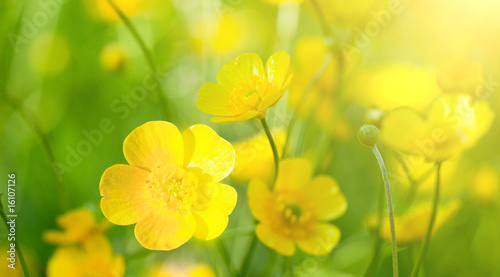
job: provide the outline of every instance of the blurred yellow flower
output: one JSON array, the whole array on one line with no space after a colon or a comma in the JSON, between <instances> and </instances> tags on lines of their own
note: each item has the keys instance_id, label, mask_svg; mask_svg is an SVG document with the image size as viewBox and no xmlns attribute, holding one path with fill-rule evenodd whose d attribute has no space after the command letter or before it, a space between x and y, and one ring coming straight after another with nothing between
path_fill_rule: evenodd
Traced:
<instances>
[{"instance_id":1,"label":"blurred yellow flower","mask_svg":"<svg viewBox=\"0 0 500 277\"><path fill-rule=\"evenodd\" d=\"M172 262L158 266L149 273L146 277L214 277L216 276L213 270L207 264L201 263L186 265L181 264Z\"/></svg>"},{"instance_id":2,"label":"blurred yellow flower","mask_svg":"<svg viewBox=\"0 0 500 277\"><path fill-rule=\"evenodd\" d=\"M199 90L197 104L198 109L205 113L218 116L211 119L212 122L217 123L242 122L255 117L260 119L264 118L268 108L276 104L288 87L292 77L289 73L290 56L286 53L281 51L275 53L269 58L264 68L261 58L255 54L243 54L234 60L224 65L218 73L217 78L218 83L206 83Z\"/></svg>"},{"instance_id":3,"label":"blurred yellow flower","mask_svg":"<svg viewBox=\"0 0 500 277\"><path fill-rule=\"evenodd\" d=\"M279 173L274 187L274 191L270 191L266 183L258 179L253 179L250 183L248 189L248 199L250 208L253 215L259 222L256 228L256 235L264 244L283 255L290 256L295 253L295 243L304 252L314 255L323 255L328 254L340 239L340 230L334 225L326 223L339 217L347 210L347 203L335 180L329 176L321 175L312 178L312 166L306 159L299 158L295 159L286 159L281 162Z\"/></svg>"},{"instance_id":4,"label":"blurred yellow flower","mask_svg":"<svg viewBox=\"0 0 500 277\"><path fill-rule=\"evenodd\" d=\"M127 59L127 56L123 48L119 45L115 43L111 43L106 46L101 52L100 61L101 66L107 71L112 72L118 72L122 71L125 67Z\"/></svg>"},{"instance_id":5,"label":"blurred yellow flower","mask_svg":"<svg viewBox=\"0 0 500 277\"><path fill-rule=\"evenodd\" d=\"M205 125L194 125L181 134L174 124L163 121L155 121L146 123L131 132L124 141L123 149L125 157L130 165L114 165L105 171L100 181L101 208L105 216L114 224L125 225L137 223L135 227L135 237L145 248L159 250L169 250L177 248L193 237L206 240L219 236L227 226L229 216L236 204L237 195L233 187L218 183L230 174L234 164L234 150L230 143L219 137L215 131Z\"/></svg>"},{"instance_id":6,"label":"blurred yellow flower","mask_svg":"<svg viewBox=\"0 0 500 277\"><path fill-rule=\"evenodd\" d=\"M427 203L421 203L413 207L402 215L395 216L395 228L397 236L397 242L401 244L407 244L416 241L422 240L426 234L431 214L431 202ZM433 231L433 234L449 220L453 217L460 207L461 205L460 201L456 200L440 206L438 212ZM384 217L380 232L380 236L387 241L391 241L391 236L389 220L388 218ZM378 215L374 214L367 218L366 223L370 228L376 228L378 221Z\"/></svg>"},{"instance_id":7,"label":"blurred yellow flower","mask_svg":"<svg viewBox=\"0 0 500 277\"><path fill-rule=\"evenodd\" d=\"M118 16L109 3L105 0L91 0L89 1L85 1L87 6L88 10L92 13L97 17L106 21L116 21L120 20L119 16ZM126 16L132 16L136 14L145 7L150 0L113 0L114 2Z\"/></svg>"},{"instance_id":8,"label":"blurred yellow flower","mask_svg":"<svg viewBox=\"0 0 500 277\"><path fill-rule=\"evenodd\" d=\"M448 95L438 98L431 104L427 118L421 117L418 113L411 109L404 107L396 109L386 115L382 122L382 139L384 143L393 148L406 154L419 155L425 156L428 161L442 161L447 159L474 145L477 140L489 130L494 118L494 114L486 101L472 101L471 97L466 95Z\"/></svg>"},{"instance_id":9,"label":"blurred yellow flower","mask_svg":"<svg viewBox=\"0 0 500 277\"><path fill-rule=\"evenodd\" d=\"M339 24L344 26L349 27L360 24L366 21L369 17L367 16L370 11L378 11L375 7L386 8L381 4L385 4L386 1L374 0L354 0L347 2L340 0L317 0L318 4L323 12L325 16L326 20L337 25Z\"/></svg>"},{"instance_id":10,"label":"blurred yellow flower","mask_svg":"<svg viewBox=\"0 0 500 277\"><path fill-rule=\"evenodd\" d=\"M483 65L479 62L463 56L459 56L448 60L439 66L436 74L438 83L443 92L447 93L466 94L473 96L480 93L481 86L481 82L483 75Z\"/></svg>"},{"instance_id":11,"label":"blurred yellow flower","mask_svg":"<svg viewBox=\"0 0 500 277\"><path fill-rule=\"evenodd\" d=\"M215 15L207 18L203 17L196 22L190 30L193 40L194 50L201 54L214 53L227 55L232 54L242 49L242 47L248 42L248 27L244 19L244 15L229 13L225 13L221 16L217 16Z\"/></svg>"},{"instance_id":12,"label":"blurred yellow flower","mask_svg":"<svg viewBox=\"0 0 500 277\"><path fill-rule=\"evenodd\" d=\"M46 242L57 244L65 244L82 243L87 240L92 238L94 236L100 235L108 228L109 224L108 220L104 220L100 223L97 223L94 214L86 208L80 208L78 209L72 210L64 214L57 217L56 221L59 226L64 229L63 231L51 230L44 232L43 237Z\"/></svg>"},{"instance_id":13,"label":"blurred yellow flower","mask_svg":"<svg viewBox=\"0 0 500 277\"><path fill-rule=\"evenodd\" d=\"M371 68L365 69L357 73L350 82L346 92L352 100L356 101L369 108L379 108L383 110L390 110L402 106L406 106L420 111L427 106L430 101L440 94L440 90L435 79L431 74L420 68L407 66L400 64L390 64Z\"/></svg>"},{"instance_id":14,"label":"blurred yellow flower","mask_svg":"<svg viewBox=\"0 0 500 277\"><path fill-rule=\"evenodd\" d=\"M69 277L85 277L89 276L98 277L119 277L124 275L125 269L124 258L120 255L113 255L112 247L108 240L103 235L99 235L87 240L80 245L66 246L62 246L58 248L50 259L47 266L47 277L58 277L62 276Z\"/></svg>"},{"instance_id":15,"label":"blurred yellow flower","mask_svg":"<svg viewBox=\"0 0 500 277\"><path fill-rule=\"evenodd\" d=\"M243 141L234 144L235 154L236 156L234 169L230 176L234 181L241 182L248 182L255 177L266 182L271 182L274 177L274 156L269 142L265 133L262 133ZM286 131L281 130L272 133L280 156L286 139Z\"/></svg>"},{"instance_id":16,"label":"blurred yellow flower","mask_svg":"<svg viewBox=\"0 0 500 277\"><path fill-rule=\"evenodd\" d=\"M5 236L0 243L0 258L3 262L3 264L0 268L0 276L17 277L24 277L22 266L19 264L20 260L18 254L15 249L15 247L11 247L11 243ZM42 276L41 272L42 270L42 265L39 258L33 250L28 246L23 244L18 245L22 249L23 255L31 276ZM10 267L14 263L14 268Z\"/></svg>"},{"instance_id":17,"label":"blurred yellow flower","mask_svg":"<svg viewBox=\"0 0 500 277\"><path fill-rule=\"evenodd\" d=\"M473 178L472 187L472 195L479 201L485 203L490 203L498 200L500 195L499 196L500 186L500 175L498 171L494 166L490 165L483 165L478 168L474 174Z\"/></svg>"}]
</instances>

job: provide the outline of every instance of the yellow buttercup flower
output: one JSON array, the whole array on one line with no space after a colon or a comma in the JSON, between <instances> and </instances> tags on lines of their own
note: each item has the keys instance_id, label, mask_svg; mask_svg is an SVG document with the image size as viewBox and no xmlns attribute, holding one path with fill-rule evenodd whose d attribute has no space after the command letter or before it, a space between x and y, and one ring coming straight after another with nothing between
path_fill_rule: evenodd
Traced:
<instances>
[{"instance_id":1,"label":"yellow buttercup flower","mask_svg":"<svg viewBox=\"0 0 500 277\"><path fill-rule=\"evenodd\" d=\"M86 208L80 208L78 209L72 210L60 216L56 219L57 223L65 231L50 230L43 233L44 241L55 244L64 244L81 243L94 236L102 234L108 227L110 223L105 220L97 224L94 214Z\"/></svg>"},{"instance_id":2,"label":"yellow buttercup flower","mask_svg":"<svg viewBox=\"0 0 500 277\"><path fill-rule=\"evenodd\" d=\"M218 116L211 119L212 122L217 123L242 122L255 117L260 119L264 118L268 108L276 104L288 87L292 77L289 73L290 56L286 53L281 51L273 54L267 61L265 68L260 57L255 54L243 54L234 60L224 65L218 73L217 78L218 83L206 83L199 89L198 94L197 107L203 112L209 114Z\"/></svg>"},{"instance_id":3,"label":"yellow buttercup flower","mask_svg":"<svg viewBox=\"0 0 500 277\"><path fill-rule=\"evenodd\" d=\"M248 189L248 199L250 208L253 215L259 222L256 228L256 235L264 244L281 254L289 256L295 254L295 243L304 252L314 255L323 255L328 254L340 239L340 230L334 225L327 222L339 217L346 211L347 203L335 180L329 176L321 175L312 178L312 166L306 159L299 158L295 159L285 159L280 164L279 174L274 187L274 191L270 191L268 185L261 180L255 179L250 182Z\"/></svg>"},{"instance_id":4,"label":"yellow buttercup flower","mask_svg":"<svg viewBox=\"0 0 500 277\"><path fill-rule=\"evenodd\" d=\"M438 67L437 72L437 80L440 87L444 93L468 94L473 96L480 93L482 77L483 77L483 65L479 62L463 56L455 57L445 62Z\"/></svg>"},{"instance_id":5,"label":"yellow buttercup flower","mask_svg":"<svg viewBox=\"0 0 500 277\"><path fill-rule=\"evenodd\" d=\"M258 178L266 182L271 182L274 177L274 159L272 149L265 133L261 133L253 137L243 141L235 143L234 146L236 157L234 169L229 177L238 182L248 182L254 178ZM283 129L272 133L280 156L285 143L286 137L286 133Z\"/></svg>"},{"instance_id":6,"label":"yellow buttercup flower","mask_svg":"<svg viewBox=\"0 0 500 277\"><path fill-rule=\"evenodd\" d=\"M352 100L356 101L369 108L379 108L383 110L390 110L402 106L407 106L419 111L426 107L430 101L440 94L440 90L434 77L430 72L426 72L423 68L409 66L401 64L388 64L364 69L357 73L349 83L346 92Z\"/></svg>"},{"instance_id":7,"label":"yellow buttercup flower","mask_svg":"<svg viewBox=\"0 0 500 277\"><path fill-rule=\"evenodd\" d=\"M177 248L186 242L193 236L200 239L208 240L219 236L227 226L228 216L236 205L237 193L232 187L218 183L231 173L234 163L234 150L230 143L219 137L215 131L205 125L194 125L182 133L171 123L162 121L155 121L146 123L132 131L125 140L123 147L125 157L130 165L114 165L105 171L100 181L101 209L108 220L115 224L126 225L137 223L135 227L135 237L145 248L159 250L169 250Z\"/></svg>"},{"instance_id":8,"label":"yellow buttercup flower","mask_svg":"<svg viewBox=\"0 0 500 277\"><path fill-rule=\"evenodd\" d=\"M47 271L47 276L51 277L66 276L82 277L89 276L116 277L123 276L125 268L123 257L119 255L113 255L111 244L103 233L110 223L105 220L97 224L94 214L86 208L80 208L68 212L62 215L57 218L57 224L65 230L61 231L50 230L43 233L44 241L51 243L60 244L53 255L48 262Z\"/></svg>"},{"instance_id":9,"label":"yellow buttercup flower","mask_svg":"<svg viewBox=\"0 0 500 277\"><path fill-rule=\"evenodd\" d=\"M119 16L116 13L111 6L107 1L97 0L89 0L91 1L86 1L86 5L89 11L97 17L106 21L116 21L120 20ZM134 15L143 9L150 0L114 0L115 4L122 10L125 15L129 17Z\"/></svg>"},{"instance_id":10,"label":"yellow buttercup flower","mask_svg":"<svg viewBox=\"0 0 500 277\"><path fill-rule=\"evenodd\" d=\"M208 264L200 263L184 265L182 263L175 263L171 262L158 266L149 273L146 277L214 277L216 276L212 268L207 265Z\"/></svg>"},{"instance_id":11,"label":"yellow buttercup flower","mask_svg":"<svg viewBox=\"0 0 500 277\"><path fill-rule=\"evenodd\" d=\"M99 235L87 240L80 245L64 246L58 248L50 259L47 266L47 277L58 277L62 276L73 277L84 277L88 276L101 277L119 277L124 275L125 269L124 258L120 255L113 255L111 244L104 236Z\"/></svg>"},{"instance_id":12,"label":"yellow buttercup flower","mask_svg":"<svg viewBox=\"0 0 500 277\"><path fill-rule=\"evenodd\" d=\"M399 151L409 154L425 156L428 161L442 161L447 159L474 145L477 140L490 128L494 117L493 113L486 101L473 101L471 97L466 95L448 95L438 98L431 104L427 118L424 118L414 111L405 107L396 109L386 115L382 122L382 139L384 143Z\"/></svg>"},{"instance_id":13,"label":"yellow buttercup flower","mask_svg":"<svg viewBox=\"0 0 500 277\"><path fill-rule=\"evenodd\" d=\"M422 240L426 234L431 214L431 202L427 203L421 203L413 207L402 215L395 216L395 228L397 236L397 242L401 244L407 244L413 242ZM461 205L460 201L456 200L441 206L439 209L433 231L433 234L455 215ZM389 220L388 218L384 217L380 231L380 235L384 240L389 241L391 240L391 236ZM365 220L369 228L375 228L378 223L378 215L372 215Z\"/></svg>"},{"instance_id":14,"label":"yellow buttercup flower","mask_svg":"<svg viewBox=\"0 0 500 277\"><path fill-rule=\"evenodd\" d=\"M472 182L472 196L479 201L485 203L490 203L496 201L498 201L499 197L500 187L500 175L498 170L492 165L483 165L478 168L474 174Z\"/></svg>"}]
</instances>

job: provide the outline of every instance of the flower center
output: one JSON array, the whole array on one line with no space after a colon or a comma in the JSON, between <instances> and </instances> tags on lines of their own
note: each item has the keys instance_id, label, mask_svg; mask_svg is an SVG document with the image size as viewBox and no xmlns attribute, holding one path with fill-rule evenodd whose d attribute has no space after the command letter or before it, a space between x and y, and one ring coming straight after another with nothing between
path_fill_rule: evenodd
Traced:
<instances>
[{"instance_id":1,"label":"flower center","mask_svg":"<svg viewBox=\"0 0 500 277\"><path fill-rule=\"evenodd\" d=\"M289 204L285 206L282 212L286 220L291 223L295 223L300 220L303 213L302 214L302 209L299 205L295 204Z\"/></svg>"},{"instance_id":2,"label":"flower center","mask_svg":"<svg viewBox=\"0 0 500 277\"><path fill-rule=\"evenodd\" d=\"M255 75L251 77L251 78L249 83L241 83L236 84L230 96L230 109L234 112L240 114L250 110L258 110L259 105L262 100L262 95L263 84L259 76Z\"/></svg>"},{"instance_id":3,"label":"flower center","mask_svg":"<svg viewBox=\"0 0 500 277\"><path fill-rule=\"evenodd\" d=\"M190 210L197 198L198 178L193 172L189 172L178 166L169 166L165 167L157 166L151 172L146 182L148 192L152 199L152 204L158 208L164 208L173 211L184 213Z\"/></svg>"}]
</instances>

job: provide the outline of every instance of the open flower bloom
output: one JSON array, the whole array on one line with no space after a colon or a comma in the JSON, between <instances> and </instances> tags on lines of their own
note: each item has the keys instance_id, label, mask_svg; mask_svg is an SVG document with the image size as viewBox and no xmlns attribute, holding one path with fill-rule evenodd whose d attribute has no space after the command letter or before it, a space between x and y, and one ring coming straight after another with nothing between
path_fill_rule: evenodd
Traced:
<instances>
[{"instance_id":1,"label":"open flower bloom","mask_svg":"<svg viewBox=\"0 0 500 277\"><path fill-rule=\"evenodd\" d=\"M88 276L103 277L119 277L124 275L125 271L125 264L122 255L113 255L111 244L103 235L97 235L78 245L68 246L63 246L58 248L50 259L47 266L47 277L54 277L64 276L71 277L84 277Z\"/></svg>"},{"instance_id":2,"label":"open flower bloom","mask_svg":"<svg viewBox=\"0 0 500 277\"><path fill-rule=\"evenodd\" d=\"M286 159L281 162L279 173L274 187L274 191L270 191L268 185L259 179L255 179L250 182L248 189L248 201L253 216L260 221L256 228L256 234L262 243L283 255L289 256L295 254L295 243L304 252L314 255L324 255L330 252L340 239L340 230L334 225L328 223L328 221L338 218L344 213L347 207L347 202L334 179L325 175L320 175L312 178L312 167L306 159L298 158L296 159Z\"/></svg>"},{"instance_id":3,"label":"open flower bloom","mask_svg":"<svg viewBox=\"0 0 500 277\"><path fill-rule=\"evenodd\" d=\"M261 58L257 55L252 53L248 54L243 54L234 60L224 65L218 73L217 78L218 83L206 83L199 90L197 104L198 109L205 113L218 116L211 119L212 122L218 123L242 122L255 117L261 119L265 117L266 111L269 107L274 106L281 97L288 87L292 76L288 74L290 61L290 56L286 53L281 51L273 54L267 61L264 68Z\"/></svg>"},{"instance_id":4,"label":"open flower bloom","mask_svg":"<svg viewBox=\"0 0 500 277\"><path fill-rule=\"evenodd\" d=\"M466 95L448 95L438 98L431 104L427 118L423 118L415 111L405 107L396 109L391 112L383 119L381 136L384 143L392 147L397 150L408 154L425 156L428 161L443 161L459 153L463 150L472 147L479 138L487 132L493 122L494 114L486 101L472 101L471 97Z\"/></svg>"},{"instance_id":5,"label":"open flower bloom","mask_svg":"<svg viewBox=\"0 0 500 277\"><path fill-rule=\"evenodd\" d=\"M252 178L257 178L266 182L271 182L274 177L274 156L268 139L264 132L243 141L235 143L234 146L236 157L234 169L230 176L234 181L248 183ZM280 130L273 133L273 137L280 156L286 140L286 131Z\"/></svg>"},{"instance_id":6,"label":"open flower bloom","mask_svg":"<svg viewBox=\"0 0 500 277\"><path fill-rule=\"evenodd\" d=\"M423 240L426 234L432 210L430 202L421 203L413 207L402 215L395 215L395 224L396 238L398 243L405 244ZM455 215L461 204L457 199L439 207L433 231L433 234ZM391 241L391 234L389 221L388 217L384 217L380 231L380 237L389 242ZM366 221L368 227L375 229L378 223L378 215L375 214L368 217Z\"/></svg>"},{"instance_id":7,"label":"open flower bloom","mask_svg":"<svg viewBox=\"0 0 500 277\"><path fill-rule=\"evenodd\" d=\"M125 157L130 165L114 165L105 171L100 181L101 207L103 213L113 224L126 225L137 223L135 227L135 236L142 246L156 250L169 250L179 247L193 237L206 240L219 236L227 226L228 216L236 205L237 195L233 187L218 183L231 173L235 160L233 148L230 143L219 137L215 131L205 125L194 125L181 134L173 124L163 121L155 121L146 123L132 131L124 141L123 149Z\"/></svg>"},{"instance_id":8,"label":"open flower bloom","mask_svg":"<svg viewBox=\"0 0 500 277\"><path fill-rule=\"evenodd\" d=\"M109 222L105 220L101 223L97 223L94 214L87 209L83 208L72 210L58 217L56 221L59 226L65 231L49 230L43 233L44 241L55 244L64 244L81 243L95 235L101 235L106 230L109 225Z\"/></svg>"}]
</instances>

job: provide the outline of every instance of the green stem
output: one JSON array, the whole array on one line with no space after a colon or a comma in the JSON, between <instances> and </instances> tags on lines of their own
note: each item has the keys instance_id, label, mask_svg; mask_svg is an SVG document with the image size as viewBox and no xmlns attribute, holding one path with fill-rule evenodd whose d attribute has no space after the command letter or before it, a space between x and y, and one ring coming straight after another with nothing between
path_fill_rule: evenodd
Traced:
<instances>
[{"instance_id":1,"label":"green stem","mask_svg":"<svg viewBox=\"0 0 500 277\"><path fill-rule=\"evenodd\" d=\"M412 272L411 277L415 277L418 276L419 270L427 252L432 234L433 227L434 227L437 215L440 196L440 176L441 162L436 162L436 181L433 199L432 209L428 227L426 234L422 243L422 246L419 253Z\"/></svg>"},{"instance_id":2,"label":"green stem","mask_svg":"<svg viewBox=\"0 0 500 277\"><path fill-rule=\"evenodd\" d=\"M328 53L325 57L322 63L309 82L307 86L296 107L288 126L287 131L287 135L283 149L281 159L285 158L287 153L290 141L290 137L298 117L298 113L303 107L310 92L314 86L327 69L333 58L332 53Z\"/></svg>"},{"instance_id":3,"label":"green stem","mask_svg":"<svg viewBox=\"0 0 500 277\"><path fill-rule=\"evenodd\" d=\"M50 165L54 174L56 181L54 184L59 195L58 200L61 207L65 211L68 207L68 203L67 196L64 190L60 175L57 171L55 167L56 163L55 156L53 152L47 137L42 130L38 121L34 115L25 110L19 100L15 99L10 96L8 96L6 92L2 91L1 94L6 102L16 111L19 113L24 120L32 129L39 138L43 147L49 158Z\"/></svg>"},{"instance_id":4,"label":"green stem","mask_svg":"<svg viewBox=\"0 0 500 277\"><path fill-rule=\"evenodd\" d=\"M271 146L273 152L275 167L275 179L274 177L275 181L278 175L279 167L279 159L280 159L275 142L266 120L265 117L261 119L262 126L266 134ZM274 185L274 181L271 185L271 189Z\"/></svg>"},{"instance_id":5,"label":"green stem","mask_svg":"<svg viewBox=\"0 0 500 277\"><path fill-rule=\"evenodd\" d=\"M255 234L254 234L251 239L250 245L244 258L243 261L239 274L239 276L247 276L248 270L250 265L252 254L257 244L257 240Z\"/></svg>"},{"instance_id":6,"label":"green stem","mask_svg":"<svg viewBox=\"0 0 500 277\"><path fill-rule=\"evenodd\" d=\"M397 244L395 231L394 216L393 212L391 191L388 171L385 165L382 157L376 145L371 148L376 158L379 165L384 183L385 192L386 196L389 219L391 234L392 259L393 261L393 276L395 277L399 276L398 261Z\"/></svg>"},{"instance_id":7,"label":"green stem","mask_svg":"<svg viewBox=\"0 0 500 277\"><path fill-rule=\"evenodd\" d=\"M166 110L167 104L162 87L162 85L158 79L159 72L158 72L156 63L151 52L147 47L144 41L140 35L135 27L130 20L124 13L116 4L113 0L106 0L124 23L138 44L150 68L151 73L154 74L153 79L156 83L156 85L161 114L163 119L166 120L169 116L167 109Z\"/></svg>"},{"instance_id":8,"label":"green stem","mask_svg":"<svg viewBox=\"0 0 500 277\"><path fill-rule=\"evenodd\" d=\"M250 225L252 226L242 227L236 228L227 230L221 235L219 239L223 240L237 238L243 236L253 235L255 229L255 225Z\"/></svg>"},{"instance_id":9,"label":"green stem","mask_svg":"<svg viewBox=\"0 0 500 277\"><path fill-rule=\"evenodd\" d=\"M15 243L15 248L17 252L22 269L25 277L29 277L30 276L28 268L25 260L24 255L18 242ZM3 205L0 198L0 215L2 219L5 224L7 230L11 229L10 228L10 226L8 224L8 220L4 210ZM0 194L0 196L1 198L2 194Z\"/></svg>"},{"instance_id":10,"label":"green stem","mask_svg":"<svg viewBox=\"0 0 500 277\"><path fill-rule=\"evenodd\" d=\"M217 248L226 267L226 268L230 274L230 276L235 276L236 272L236 271L231 262L230 258L222 241L218 239L217 244Z\"/></svg>"}]
</instances>

